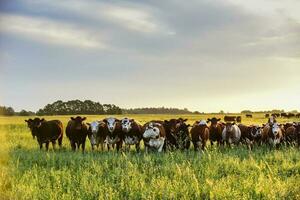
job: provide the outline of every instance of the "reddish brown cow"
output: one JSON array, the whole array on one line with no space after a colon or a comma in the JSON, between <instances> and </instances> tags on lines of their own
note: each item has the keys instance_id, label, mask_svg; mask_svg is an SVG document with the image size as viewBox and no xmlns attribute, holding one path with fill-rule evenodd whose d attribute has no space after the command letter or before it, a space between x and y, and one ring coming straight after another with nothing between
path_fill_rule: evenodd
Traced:
<instances>
[{"instance_id":1,"label":"reddish brown cow","mask_svg":"<svg viewBox=\"0 0 300 200\"><path fill-rule=\"evenodd\" d=\"M297 124L291 124L293 125L288 124L290 125L285 129L284 137L284 141L289 144L292 144L297 143L298 135L297 128Z\"/></svg>"},{"instance_id":2,"label":"reddish brown cow","mask_svg":"<svg viewBox=\"0 0 300 200\"><path fill-rule=\"evenodd\" d=\"M207 123L211 122L211 124L209 128L209 139L211 143L212 146L213 144L213 142L217 142L218 145L220 145L222 141L222 132L225 126L221 123L218 122L221 120L220 118L218 119L214 117L210 119L207 119Z\"/></svg>"},{"instance_id":3,"label":"reddish brown cow","mask_svg":"<svg viewBox=\"0 0 300 200\"><path fill-rule=\"evenodd\" d=\"M192 142L194 146L195 151L197 151L201 145L202 150L204 150L206 146L206 144L209 138L209 127L207 126L207 122L204 120L199 121L201 122L197 121L195 122L191 130L191 134Z\"/></svg>"},{"instance_id":4,"label":"reddish brown cow","mask_svg":"<svg viewBox=\"0 0 300 200\"><path fill-rule=\"evenodd\" d=\"M262 141L269 144L277 147L283 140L283 127L279 124L276 122L272 123L269 123L264 126L262 134Z\"/></svg>"},{"instance_id":5,"label":"reddish brown cow","mask_svg":"<svg viewBox=\"0 0 300 200\"><path fill-rule=\"evenodd\" d=\"M85 146L86 138L88 134L88 128L86 124L84 122L86 119L86 117L82 117L78 116L76 118L72 117L71 116L71 120L68 123L66 129L66 134L70 141L71 147L73 151L80 148L80 146L81 146L83 153L85 150Z\"/></svg>"},{"instance_id":6,"label":"reddish brown cow","mask_svg":"<svg viewBox=\"0 0 300 200\"><path fill-rule=\"evenodd\" d=\"M46 121L45 119L35 118L36 119L31 119L25 120L25 121L30 129L33 137L34 138L36 137L40 147L41 150L44 143L47 151L48 150L50 141L52 143L53 149L55 149L55 145L57 140L60 147L62 147L63 131L63 126L61 122L62 121L56 120Z\"/></svg>"},{"instance_id":7,"label":"reddish brown cow","mask_svg":"<svg viewBox=\"0 0 300 200\"><path fill-rule=\"evenodd\" d=\"M159 123L155 121L153 121L146 123L143 127L144 132L143 134L143 138L146 152L148 152L149 149L153 149L158 151L159 152L163 152L161 151L165 150L165 146L166 134L165 129L162 122L160 123Z\"/></svg>"}]
</instances>

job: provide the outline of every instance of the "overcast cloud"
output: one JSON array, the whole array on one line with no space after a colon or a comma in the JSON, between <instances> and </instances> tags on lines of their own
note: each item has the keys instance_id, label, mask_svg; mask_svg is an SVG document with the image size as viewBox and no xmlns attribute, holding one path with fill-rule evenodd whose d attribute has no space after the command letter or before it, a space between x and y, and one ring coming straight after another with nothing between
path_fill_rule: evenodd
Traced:
<instances>
[{"instance_id":1,"label":"overcast cloud","mask_svg":"<svg viewBox=\"0 0 300 200\"><path fill-rule=\"evenodd\" d=\"M278 108L289 110L300 109L300 10L300 2L296 0L279 1L275 0L262 1L256 0L247 2L240 0L192 0L187 2L178 0L131 1L33 0L12 1L4 0L0 4L0 104L14 107L18 110L23 108L35 111L46 104L57 100L86 99L115 104L126 108L156 106L176 107L209 112L222 110L236 112L244 109L263 110Z\"/></svg>"}]
</instances>

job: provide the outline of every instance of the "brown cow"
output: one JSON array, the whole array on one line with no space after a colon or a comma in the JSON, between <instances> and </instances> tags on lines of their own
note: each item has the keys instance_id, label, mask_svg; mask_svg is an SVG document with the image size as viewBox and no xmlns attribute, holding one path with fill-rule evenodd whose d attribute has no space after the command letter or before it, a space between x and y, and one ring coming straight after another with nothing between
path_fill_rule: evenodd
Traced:
<instances>
[{"instance_id":1,"label":"brown cow","mask_svg":"<svg viewBox=\"0 0 300 200\"><path fill-rule=\"evenodd\" d=\"M227 122L235 122L236 120L236 116L224 116L224 121Z\"/></svg>"},{"instance_id":2,"label":"brown cow","mask_svg":"<svg viewBox=\"0 0 300 200\"><path fill-rule=\"evenodd\" d=\"M207 126L207 122L204 120L200 120L202 121L196 121L193 126L191 130L191 134L192 142L194 146L195 151L198 151L200 144L203 151L204 150L206 146L206 144L209 138L209 127Z\"/></svg>"},{"instance_id":3,"label":"brown cow","mask_svg":"<svg viewBox=\"0 0 300 200\"><path fill-rule=\"evenodd\" d=\"M189 149L191 141L189 133L189 129L187 129L191 126L189 124L181 123L180 124L180 125L176 127L175 131L172 133L174 137L176 140L176 144L178 149L182 150L187 149Z\"/></svg>"},{"instance_id":4,"label":"brown cow","mask_svg":"<svg viewBox=\"0 0 300 200\"><path fill-rule=\"evenodd\" d=\"M207 119L207 123L211 122L211 124L209 128L209 139L212 146L214 141L215 142L216 141L218 145L220 145L222 141L222 132L225 126L221 123L218 122L221 120L220 118L218 119L214 117L210 119Z\"/></svg>"},{"instance_id":5,"label":"brown cow","mask_svg":"<svg viewBox=\"0 0 300 200\"><path fill-rule=\"evenodd\" d=\"M264 126L262 134L262 140L264 143L268 143L269 145L278 146L283 140L283 129L280 124L279 124L276 122L272 123L269 123Z\"/></svg>"},{"instance_id":6,"label":"brown cow","mask_svg":"<svg viewBox=\"0 0 300 200\"><path fill-rule=\"evenodd\" d=\"M251 114L246 114L246 118L252 118L254 116Z\"/></svg>"},{"instance_id":7,"label":"brown cow","mask_svg":"<svg viewBox=\"0 0 300 200\"><path fill-rule=\"evenodd\" d=\"M124 138L125 145L125 149L126 147L129 151L131 145L135 145L138 152L140 151L140 141L142 140L143 130L141 125L137 123L134 119L124 118L121 120L122 130L122 134L123 134L122 138Z\"/></svg>"},{"instance_id":8,"label":"brown cow","mask_svg":"<svg viewBox=\"0 0 300 200\"><path fill-rule=\"evenodd\" d=\"M269 118L270 116L270 114L265 114L265 118Z\"/></svg>"},{"instance_id":9,"label":"brown cow","mask_svg":"<svg viewBox=\"0 0 300 200\"><path fill-rule=\"evenodd\" d=\"M46 121L45 119L35 118L34 119L30 119L26 120L25 121L30 129L34 140L35 136L36 137L40 147L41 150L45 142L45 147L47 151L49 148L49 144L51 141L54 150L55 149L55 145L57 140L60 147L61 148L62 147L63 131L63 126L61 122L62 121L56 120Z\"/></svg>"},{"instance_id":10,"label":"brown cow","mask_svg":"<svg viewBox=\"0 0 300 200\"><path fill-rule=\"evenodd\" d=\"M250 136L250 140L252 144L256 144L261 145L262 130L263 128L257 125L252 125L251 128Z\"/></svg>"},{"instance_id":11,"label":"brown cow","mask_svg":"<svg viewBox=\"0 0 300 200\"><path fill-rule=\"evenodd\" d=\"M158 151L159 152L163 152L161 151L165 150L165 144L166 136L165 129L163 125L163 123L159 123L154 121L153 121L146 123L143 127L144 132L143 134L143 138L146 152L148 152L149 149L153 149Z\"/></svg>"},{"instance_id":12,"label":"brown cow","mask_svg":"<svg viewBox=\"0 0 300 200\"><path fill-rule=\"evenodd\" d=\"M297 124L289 124L285 130L284 137L285 142L289 144L292 144L297 143L298 135L297 128Z\"/></svg>"},{"instance_id":13,"label":"brown cow","mask_svg":"<svg viewBox=\"0 0 300 200\"><path fill-rule=\"evenodd\" d=\"M107 134L108 134L105 141L108 145L108 151L109 149L109 145L111 145L114 147L115 144L116 146L117 151L119 151L122 147L123 142L124 138L122 132L122 126L120 120L117 119L112 117L110 117L103 120L103 121L106 125L107 130Z\"/></svg>"},{"instance_id":14,"label":"brown cow","mask_svg":"<svg viewBox=\"0 0 300 200\"><path fill-rule=\"evenodd\" d=\"M71 119L68 123L66 129L66 136L69 138L72 150L75 151L75 150L80 148L80 145L83 153L85 150L85 146L86 138L88 134L88 128L86 124L84 122L86 119L86 117L82 117L78 116L76 118L72 117L69 119Z\"/></svg>"}]
</instances>

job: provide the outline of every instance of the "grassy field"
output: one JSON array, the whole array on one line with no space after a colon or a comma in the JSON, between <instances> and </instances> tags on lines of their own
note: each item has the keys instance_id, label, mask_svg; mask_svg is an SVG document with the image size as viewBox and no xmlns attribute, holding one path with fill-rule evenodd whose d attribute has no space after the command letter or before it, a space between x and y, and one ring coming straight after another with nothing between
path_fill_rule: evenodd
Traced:
<instances>
[{"instance_id":1,"label":"grassy field","mask_svg":"<svg viewBox=\"0 0 300 200\"><path fill-rule=\"evenodd\" d=\"M146 154L142 153L138 154L132 149L130 153L104 152L91 152L89 143L87 139L87 153L71 152L69 142L64 137L63 150L53 151L51 147L49 152L39 150L37 142L33 140L29 130L25 125L23 117L0 117L0 137L1 141L0 150L0 199L131 199L300 199L300 150L294 147L283 146L275 151L263 146L250 151L245 147L220 148L209 146L206 152L195 152L191 149L185 152L176 151L159 154L155 153ZM179 117L172 115L130 115L142 123L153 119L167 119ZM261 115L255 115L253 119L243 119L244 124L258 124L265 123L266 119ZM184 115L190 124L199 119L205 119L212 116L206 115ZM45 119L61 119L65 125L70 116L52 116ZM104 118L106 116L88 116L88 121ZM278 119L282 122L293 121L289 120Z\"/></svg>"}]
</instances>

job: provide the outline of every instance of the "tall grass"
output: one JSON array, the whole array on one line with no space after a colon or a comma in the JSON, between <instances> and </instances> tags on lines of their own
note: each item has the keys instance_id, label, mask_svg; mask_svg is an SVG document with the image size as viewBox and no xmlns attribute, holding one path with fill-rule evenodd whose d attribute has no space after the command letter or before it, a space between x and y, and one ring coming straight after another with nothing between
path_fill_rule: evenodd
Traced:
<instances>
[{"instance_id":1,"label":"tall grass","mask_svg":"<svg viewBox=\"0 0 300 200\"><path fill-rule=\"evenodd\" d=\"M250 151L246 147L220 148L210 146L206 152L195 152L191 149L183 152L179 151L163 153L136 153L134 149L130 153L104 152L91 152L88 144L88 152L84 154L80 152L71 152L68 141L64 138L64 148L60 150L40 151L36 142L32 138L26 126L20 122L24 119L16 119L16 123L7 121L0 126L0 135L2 143L1 150L1 179L0 183L1 189L1 199L121 199L300 199L300 152L297 148L284 146L276 150L263 146ZM159 116L153 117L141 116L140 121L161 118L170 118L173 116ZM62 118L65 123L68 117ZM192 116L191 121L197 116ZM98 118L94 116L89 119Z\"/></svg>"}]
</instances>

